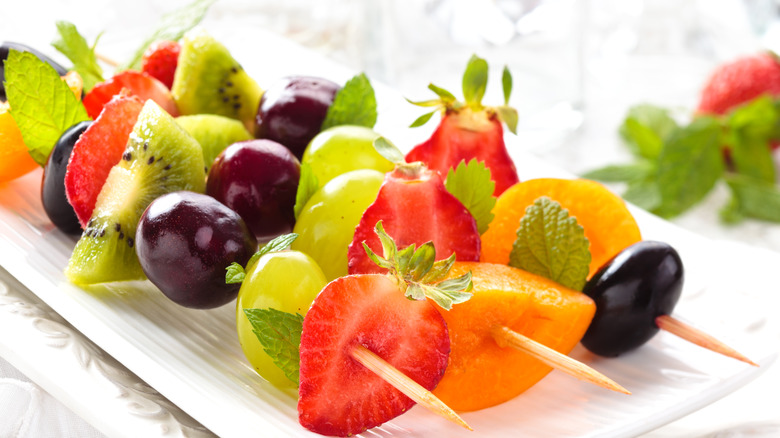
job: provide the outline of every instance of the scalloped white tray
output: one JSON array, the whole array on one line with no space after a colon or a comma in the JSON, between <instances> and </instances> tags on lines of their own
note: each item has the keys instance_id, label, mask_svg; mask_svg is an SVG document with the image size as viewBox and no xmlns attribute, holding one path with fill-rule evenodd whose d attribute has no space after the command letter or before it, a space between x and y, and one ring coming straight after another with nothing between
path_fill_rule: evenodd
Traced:
<instances>
[{"instance_id":1,"label":"scalloped white tray","mask_svg":"<svg viewBox=\"0 0 780 438\"><path fill-rule=\"evenodd\" d=\"M297 425L294 393L280 391L259 378L245 360L234 332L234 305L208 311L189 310L171 303L146 281L82 289L67 283L62 274L75 240L56 231L45 216L39 201L40 173L36 173L0 187L0 265L92 342L210 431L222 437L243 437L252 432L272 436L315 436ZM745 300L737 313L732 303L735 298L715 286L739 273L712 269L719 254L718 244L688 233L645 213L635 211L645 238L666 240L678 248L686 264L687 282L677 314L707 328L761 364L759 369L703 351L664 333L636 352L617 359L598 358L578 347L572 356L590 364L633 391L631 397L617 394L553 373L517 399L496 407L463 415L476 432L468 433L418 408L385 425L367 432L365 436L458 436L609 437L636 436L692 412L740 387L763 370L777 358L777 335L759 301ZM343 82L351 73L284 40L263 34L259 50L269 51L264 57L286 60L283 66L244 62L246 69L263 84L287 73L315 74ZM424 134L403 128L414 116L398 95L378 85L380 120L376 129L407 148ZM90 394L67 394L65 382L47 381L45 388L66 401L80 400L78 413L111 436L149 436L149 430L131 422L118 425L102 420L102 408L84 401ZM564 172L521 152L524 147L509 137L510 145L522 179L545 176L567 176ZM180 434L209 433L187 418L167 412L158 418L150 414L150 422L168 434L170 423L189 430ZM238 59L252 60L248 47L239 44L247 29L232 29L213 33L235 52ZM0 332L0 352L25 358L27 347L13 342L11 330ZM21 370L43 381L57 363L38 363L21 359L30 369ZM79 364L86 369L94 362L89 357L103 357L98 349L78 347ZM0 294L0 304L8 302L7 295ZM126 391L118 391L117 400L127 396Z\"/></svg>"}]
</instances>

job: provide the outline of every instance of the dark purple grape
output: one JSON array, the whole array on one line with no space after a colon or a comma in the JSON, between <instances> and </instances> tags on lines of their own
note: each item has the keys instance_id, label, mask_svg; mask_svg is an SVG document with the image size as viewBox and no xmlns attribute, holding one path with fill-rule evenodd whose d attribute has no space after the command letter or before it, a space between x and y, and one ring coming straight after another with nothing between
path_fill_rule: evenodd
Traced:
<instances>
[{"instance_id":1,"label":"dark purple grape","mask_svg":"<svg viewBox=\"0 0 780 438\"><path fill-rule=\"evenodd\" d=\"M10 49L34 54L38 58L52 66L61 77L67 73L67 69L66 69L50 58L36 50L30 47L20 43L8 42L3 42L0 46L0 100L6 100L6 95L4 85L5 78L4 67L4 62L8 57Z\"/></svg>"},{"instance_id":2,"label":"dark purple grape","mask_svg":"<svg viewBox=\"0 0 780 438\"><path fill-rule=\"evenodd\" d=\"M181 191L161 196L149 205L140 219L135 237L136 251L145 274L169 299L183 306L202 309L218 307L236 298L240 284L225 284L226 268L233 262L245 265L257 247L257 242L239 215L210 196L191 192Z\"/></svg>"},{"instance_id":3,"label":"dark purple grape","mask_svg":"<svg viewBox=\"0 0 780 438\"><path fill-rule=\"evenodd\" d=\"M250 140L233 144L224 150L215 160L209 172L207 183L207 193L238 213L260 241L266 241L275 236L290 232L294 225L295 219L293 210L300 173L300 163L287 148L278 143L268 140Z\"/></svg>"},{"instance_id":4,"label":"dark purple grape","mask_svg":"<svg viewBox=\"0 0 780 438\"><path fill-rule=\"evenodd\" d=\"M322 78L303 76L293 76L285 78L269 87L264 93L260 102L256 119L257 126L255 134L257 138L263 138L275 141L289 148L300 161L306 147L313 137L320 132L322 124L340 86L332 81Z\"/></svg>"},{"instance_id":5,"label":"dark purple grape","mask_svg":"<svg viewBox=\"0 0 780 438\"><path fill-rule=\"evenodd\" d=\"M684 278L683 264L679 255L675 249L666 243L651 241L641 241L625 249L606 264L586 283L583 292L593 299L596 305L596 312L592 322L581 342L587 349L602 356L613 357L637 348L652 338L660 330L655 322L656 317L670 314L680 297Z\"/></svg>"},{"instance_id":6,"label":"dark purple grape","mask_svg":"<svg viewBox=\"0 0 780 438\"><path fill-rule=\"evenodd\" d=\"M58 140L48 158L43 173L41 189L41 197L44 210L51 221L62 231L69 234L81 234L82 230L74 210L66 196L64 180L70 156L76 142L80 136L93 122L89 121L84 121L73 126L64 132Z\"/></svg>"}]
</instances>

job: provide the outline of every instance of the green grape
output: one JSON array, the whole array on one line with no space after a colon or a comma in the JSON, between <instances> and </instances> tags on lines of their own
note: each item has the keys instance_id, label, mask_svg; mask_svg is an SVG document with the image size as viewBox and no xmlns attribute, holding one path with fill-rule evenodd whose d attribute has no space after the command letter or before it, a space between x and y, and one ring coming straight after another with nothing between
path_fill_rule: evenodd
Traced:
<instances>
[{"instance_id":1,"label":"green grape","mask_svg":"<svg viewBox=\"0 0 780 438\"><path fill-rule=\"evenodd\" d=\"M325 130L314 137L303 154L302 163L308 163L321 186L335 177L349 171L361 169L372 169L385 173L390 171L394 168L394 164L383 157L373 148L373 141L380 136L374 131L366 127L343 125Z\"/></svg>"},{"instance_id":2,"label":"green grape","mask_svg":"<svg viewBox=\"0 0 780 438\"><path fill-rule=\"evenodd\" d=\"M291 248L308 254L319 264L329 281L347 274L347 247L352 241L355 229L367 207L375 200L380 187L384 179L384 174L374 170L365 169L348 172L338 176L326 184L310 198L298 218L293 231L300 236L292 243Z\"/></svg>"},{"instance_id":3,"label":"green grape","mask_svg":"<svg viewBox=\"0 0 780 438\"><path fill-rule=\"evenodd\" d=\"M325 276L314 260L306 254L296 251L284 251L265 254L257 262L247 267L246 276L238 293L236 322L239 340L245 355L250 363L263 378L278 387L295 387L294 383L274 364L272 359L265 351L253 331L251 324L244 313L244 309L260 308L264 309L271 308L290 313L298 313L305 316L313 300L327 283Z\"/></svg>"}]
</instances>

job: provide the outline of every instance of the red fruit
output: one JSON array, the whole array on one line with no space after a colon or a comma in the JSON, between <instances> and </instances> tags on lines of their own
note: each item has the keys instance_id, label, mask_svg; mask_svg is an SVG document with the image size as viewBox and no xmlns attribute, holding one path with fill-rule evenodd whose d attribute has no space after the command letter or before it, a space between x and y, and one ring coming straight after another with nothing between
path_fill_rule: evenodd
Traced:
<instances>
[{"instance_id":1,"label":"red fruit","mask_svg":"<svg viewBox=\"0 0 780 438\"><path fill-rule=\"evenodd\" d=\"M179 43L175 41L157 41L150 46L143 55L142 64L142 72L146 73L162 82L167 88L171 89L181 47Z\"/></svg>"},{"instance_id":2,"label":"red fruit","mask_svg":"<svg viewBox=\"0 0 780 438\"><path fill-rule=\"evenodd\" d=\"M382 275L358 275L339 278L328 284L316 298L304 320L300 346L300 381L298 406L299 422L309 430L326 435L351 436L381 424L403 413L413 406L413 401L352 358L350 353L353 346L362 345L398 369L428 390L432 390L443 376L448 360L450 341L446 326L438 311L426 301L413 301L406 298L393 277Z\"/></svg>"},{"instance_id":3,"label":"red fruit","mask_svg":"<svg viewBox=\"0 0 780 438\"><path fill-rule=\"evenodd\" d=\"M97 85L84 97L83 102L89 116L94 119L98 117L105 104L111 100L114 95L119 94L121 90L127 89L131 95L138 96L143 102L151 98L171 115L175 117L179 115L177 107L167 87L161 82L145 73L129 70L114 76L110 79Z\"/></svg>"},{"instance_id":4,"label":"red fruit","mask_svg":"<svg viewBox=\"0 0 780 438\"><path fill-rule=\"evenodd\" d=\"M774 96L780 95L780 64L774 55L767 53L763 53L752 56L741 58L718 67L708 81L702 91L698 112L703 113L725 114L731 109L762 95L767 94Z\"/></svg>"},{"instance_id":5,"label":"red fruit","mask_svg":"<svg viewBox=\"0 0 780 438\"><path fill-rule=\"evenodd\" d=\"M85 227L90 218L98 196L112 167L119 162L126 147L129 135L143 106L142 100L136 96L129 96L123 93L112 98L94 122L81 136L74 146L69 160L65 177L66 195L76 214L82 227Z\"/></svg>"},{"instance_id":6,"label":"red fruit","mask_svg":"<svg viewBox=\"0 0 780 438\"><path fill-rule=\"evenodd\" d=\"M503 138L503 126L495 115L484 112L475 113L468 110L463 110L459 112L451 111L444 113L437 129L429 139L412 149L405 157L407 162L422 161L431 169L439 171L442 175L446 175L450 168L455 168L462 161L469 162L473 157L484 163L490 169L492 179L495 183L494 196L498 196L519 181L515 166L507 151Z\"/></svg>"},{"instance_id":7,"label":"red fruit","mask_svg":"<svg viewBox=\"0 0 780 438\"><path fill-rule=\"evenodd\" d=\"M397 243L400 248L413 244L420 245L432 240L436 250L436 260L444 260L454 252L458 261L478 261L480 252L480 238L475 220L463 204L447 191L438 172L431 171L421 166L402 166L387 175L373 204L368 207L356 228L353 240L348 250L348 268L350 274L386 272L368 258L362 245L364 241L376 254L382 254L382 245L374 230L376 223L382 219L386 231Z\"/></svg>"}]
</instances>

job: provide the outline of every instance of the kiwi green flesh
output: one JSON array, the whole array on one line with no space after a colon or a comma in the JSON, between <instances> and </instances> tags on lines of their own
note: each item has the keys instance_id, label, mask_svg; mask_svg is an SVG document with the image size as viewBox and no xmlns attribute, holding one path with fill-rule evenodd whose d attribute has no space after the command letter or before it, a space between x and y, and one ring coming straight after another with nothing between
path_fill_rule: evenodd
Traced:
<instances>
[{"instance_id":1,"label":"kiwi green flesh","mask_svg":"<svg viewBox=\"0 0 780 438\"><path fill-rule=\"evenodd\" d=\"M78 284L92 284L141 279L145 278L135 251L135 233L139 219L148 205L156 198L166 193L181 190L205 192L205 180L203 156L199 144L153 101L149 100L145 105L129 138L127 147L120 162L112 168L99 196L91 218L75 248L64 274L72 282Z\"/></svg>"},{"instance_id":2,"label":"kiwi green flesh","mask_svg":"<svg viewBox=\"0 0 780 438\"><path fill-rule=\"evenodd\" d=\"M182 115L203 114L216 114L240 120L249 130L253 124L262 92L259 86L244 70L223 45L202 31L196 31L185 36L182 41L180 54L171 92Z\"/></svg>"},{"instance_id":3,"label":"kiwi green flesh","mask_svg":"<svg viewBox=\"0 0 780 438\"><path fill-rule=\"evenodd\" d=\"M196 140L201 146L206 167L209 168L218 155L228 146L237 142L249 140L253 138L249 132L240 121L222 116L207 114L198 115L182 116L176 118L176 122Z\"/></svg>"}]
</instances>

